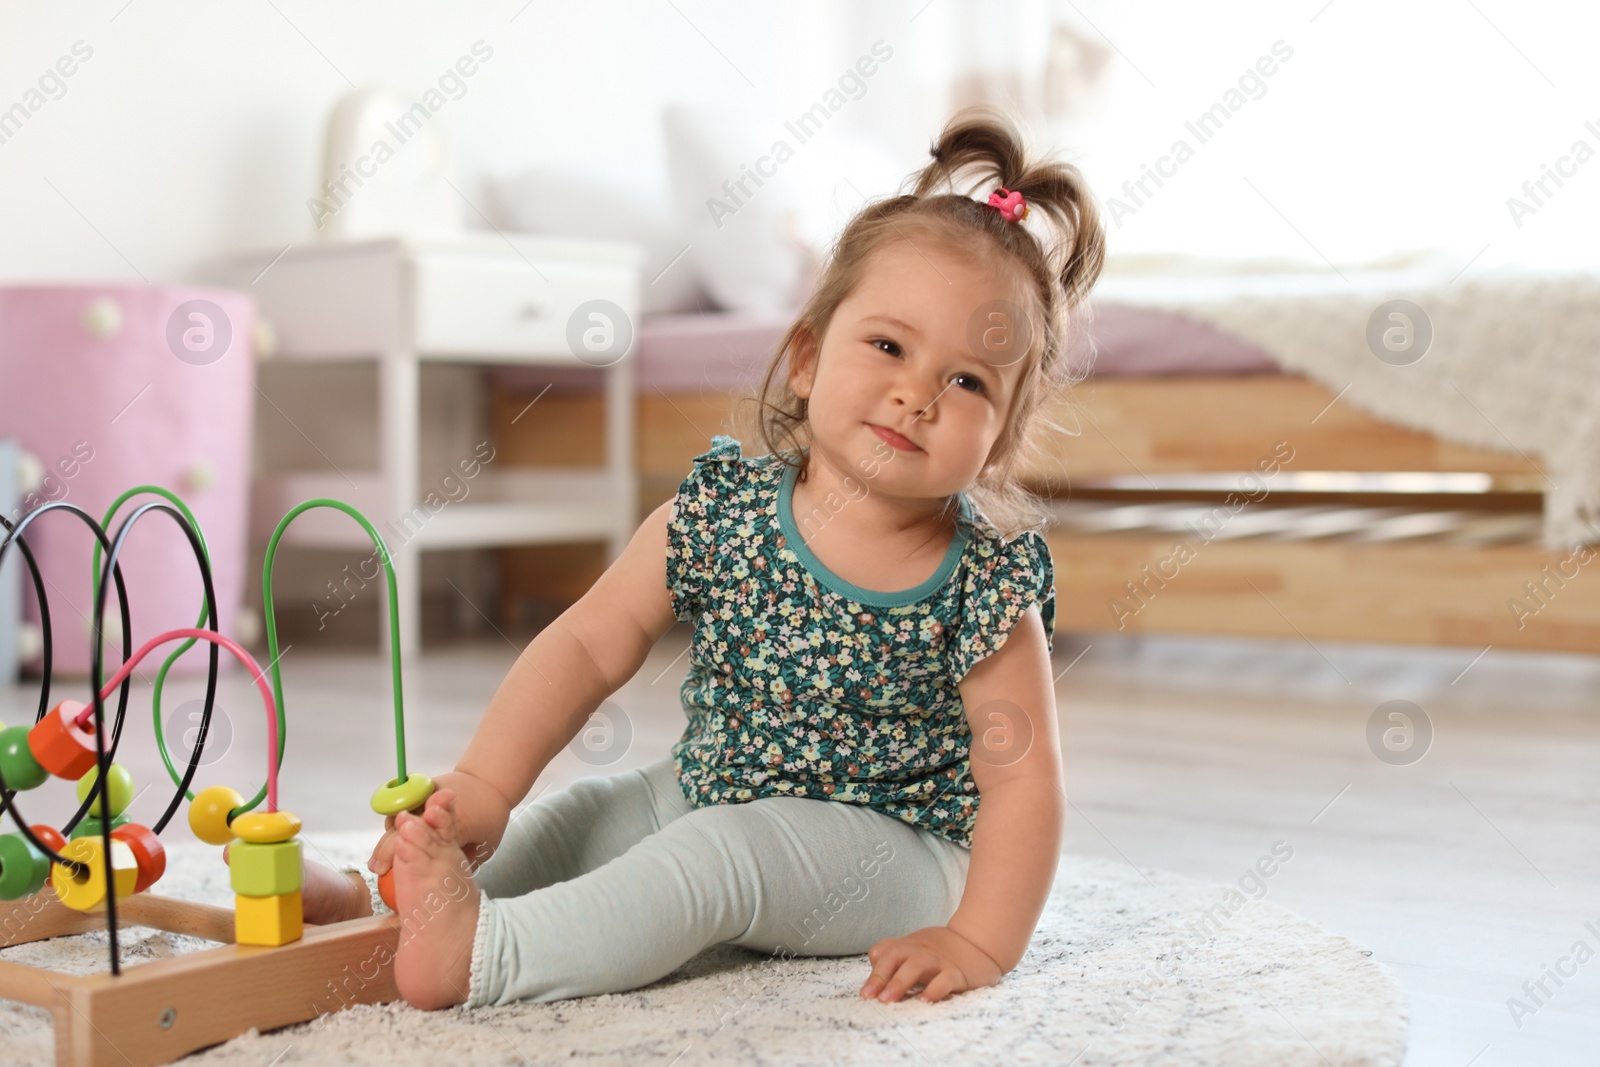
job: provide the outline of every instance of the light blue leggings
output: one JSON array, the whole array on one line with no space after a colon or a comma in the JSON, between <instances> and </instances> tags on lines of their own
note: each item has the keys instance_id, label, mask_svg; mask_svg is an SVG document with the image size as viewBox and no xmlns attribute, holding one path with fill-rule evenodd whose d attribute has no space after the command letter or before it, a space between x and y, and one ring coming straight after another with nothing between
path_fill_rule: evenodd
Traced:
<instances>
[{"instance_id":1,"label":"light blue leggings","mask_svg":"<svg viewBox=\"0 0 1600 1067\"><path fill-rule=\"evenodd\" d=\"M788 796L694 809L684 798L671 757L610 777L589 777L531 804L510 824L499 849L476 873L482 896L467 1004L473 1007L522 1001L545 1001L638 988L663 977L710 946L727 943L786 956L860 955L878 941L949 921L965 887L970 851L959 844L862 805Z\"/></svg>"}]
</instances>

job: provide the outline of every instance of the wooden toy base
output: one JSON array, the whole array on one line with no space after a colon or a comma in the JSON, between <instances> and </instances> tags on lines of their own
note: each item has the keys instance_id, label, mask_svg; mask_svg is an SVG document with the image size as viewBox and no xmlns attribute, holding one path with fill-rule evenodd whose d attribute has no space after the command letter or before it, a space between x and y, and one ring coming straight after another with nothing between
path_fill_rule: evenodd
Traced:
<instances>
[{"instance_id":1,"label":"wooden toy base","mask_svg":"<svg viewBox=\"0 0 1600 1067\"><path fill-rule=\"evenodd\" d=\"M392 964L398 944L399 923L393 916L373 916L322 927L307 925L302 940L277 948L234 945L234 913L230 909L142 894L118 901L119 928L143 926L220 942L220 947L123 968L121 974L69 975L0 959L0 997L49 1009L53 1015L57 1067L155 1067L256 1028L264 1032L313 1019L353 1004L383 1003L399 999ZM0 910L0 948L106 928L104 915L69 910L48 890Z\"/></svg>"}]
</instances>

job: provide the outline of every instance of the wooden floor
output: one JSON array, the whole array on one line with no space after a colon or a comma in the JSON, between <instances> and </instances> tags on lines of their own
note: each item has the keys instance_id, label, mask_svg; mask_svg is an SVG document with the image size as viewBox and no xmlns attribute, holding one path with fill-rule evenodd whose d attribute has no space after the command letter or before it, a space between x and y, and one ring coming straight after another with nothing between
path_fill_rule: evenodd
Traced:
<instances>
[{"instance_id":1,"label":"wooden floor","mask_svg":"<svg viewBox=\"0 0 1600 1067\"><path fill-rule=\"evenodd\" d=\"M1404 983L1411 1005L1410 1065L1593 1064L1600 1061L1600 956L1583 967L1517 1028L1506 1004L1581 939L1599 949L1600 916L1600 659L1491 651L1473 663L1471 652L1292 642L1061 635L1055 655L1071 811L1064 851L1116 858L1216 882L1233 882L1279 839L1291 844L1295 855L1270 882L1267 897L1364 944ZM386 666L374 655L294 647L282 657L290 726L280 802L316 829L378 828L366 799L394 770ZM488 641L427 653L410 664L406 680L411 765L427 771L452 764L520 646L493 634ZM612 764L596 767L564 753L537 788L556 788L583 775L627 770L663 755L684 725L676 700L685 640L681 628L659 644L645 668L616 697L634 736ZM222 700L234 736L228 752L202 774L249 792L262 781L265 719L242 675L227 677ZM1368 748L1366 725L1377 705L1398 698L1423 708L1435 732L1427 756L1407 767L1384 763ZM167 782L151 739L148 696L137 692L122 755L140 784ZM59 786L24 796L30 821L63 819L69 790ZM0 689L0 720L16 724L31 716L35 693ZM139 795L133 815L148 823L163 811L172 789L164 784ZM168 709L202 693L202 683L169 681ZM188 835L179 813L168 839ZM62 694L81 698L81 681Z\"/></svg>"}]
</instances>

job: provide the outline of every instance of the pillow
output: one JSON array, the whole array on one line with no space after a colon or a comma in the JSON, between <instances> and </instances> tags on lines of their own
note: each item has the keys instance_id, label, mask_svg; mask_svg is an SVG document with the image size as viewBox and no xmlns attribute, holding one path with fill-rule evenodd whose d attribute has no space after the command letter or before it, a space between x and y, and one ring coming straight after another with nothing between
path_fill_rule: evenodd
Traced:
<instances>
[{"instance_id":1,"label":"pillow","mask_svg":"<svg viewBox=\"0 0 1600 1067\"><path fill-rule=\"evenodd\" d=\"M672 202L679 218L688 229L695 270L718 305L728 310L757 313L794 311L810 293L817 268L837 233L869 198L894 193L904 173L873 140L828 127L812 130L803 142L782 118L729 108L668 106L664 118Z\"/></svg>"},{"instance_id":2,"label":"pillow","mask_svg":"<svg viewBox=\"0 0 1600 1067\"><path fill-rule=\"evenodd\" d=\"M626 240L642 245L646 251L642 272L642 309L643 313L695 311L704 305L704 294L686 254L678 258L690 241L687 230L676 218L664 189L616 175L549 168L537 168L487 180L491 216L498 224L518 231L582 238Z\"/></svg>"}]
</instances>

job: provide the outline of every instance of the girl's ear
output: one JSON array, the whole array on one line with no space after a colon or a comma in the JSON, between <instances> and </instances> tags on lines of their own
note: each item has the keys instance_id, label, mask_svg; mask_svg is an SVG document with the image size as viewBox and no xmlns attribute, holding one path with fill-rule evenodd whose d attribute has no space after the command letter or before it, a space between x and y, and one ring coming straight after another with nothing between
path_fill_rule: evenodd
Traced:
<instances>
[{"instance_id":1,"label":"girl's ear","mask_svg":"<svg viewBox=\"0 0 1600 1067\"><path fill-rule=\"evenodd\" d=\"M795 395L803 399L808 399L814 384L819 353L813 335L808 328L797 332L793 340L790 352L790 386Z\"/></svg>"}]
</instances>

